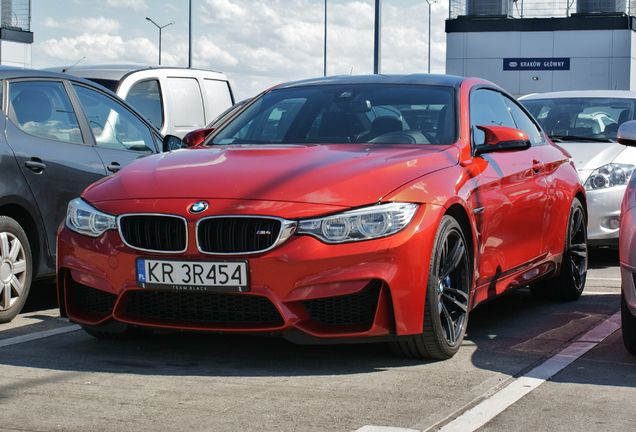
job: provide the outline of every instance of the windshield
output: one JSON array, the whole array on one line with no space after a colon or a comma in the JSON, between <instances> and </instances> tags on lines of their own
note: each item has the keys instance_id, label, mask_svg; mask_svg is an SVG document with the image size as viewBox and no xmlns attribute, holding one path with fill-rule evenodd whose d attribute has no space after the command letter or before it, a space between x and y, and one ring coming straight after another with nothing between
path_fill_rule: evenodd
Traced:
<instances>
[{"instance_id":1,"label":"windshield","mask_svg":"<svg viewBox=\"0 0 636 432\"><path fill-rule=\"evenodd\" d=\"M519 100L528 109L551 139L561 140L576 139L584 139L591 141L607 142L616 140L618 128L623 122L634 119L634 100L630 99L606 98L556 98L548 99Z\"/></svg>"},{"instance_id":2,"label":"windshield","mask_svg":"<svg viewBox=\"0 0 636 432\"><path fill-rule=\"evenodd\" d=\"M454 88L450 87L413 85L320 85L308 87L276 89L266 94L230 121L212 139L212 144L292 144L315 143L377 143L400 144L452 144L455 140Z\"/></svg>"}]
</instances>

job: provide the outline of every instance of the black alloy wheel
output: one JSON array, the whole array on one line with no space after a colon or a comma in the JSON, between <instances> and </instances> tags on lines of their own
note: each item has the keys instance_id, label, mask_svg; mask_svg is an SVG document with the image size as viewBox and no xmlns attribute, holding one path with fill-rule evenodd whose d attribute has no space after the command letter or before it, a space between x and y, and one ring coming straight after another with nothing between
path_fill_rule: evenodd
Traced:
<instances>
[{"instance_id":1,"label":"black alloy wheel","mask_svg":"<svg viewBox=\"0 0 636 432\"><path fill-rule=\"evenodd\" d=\"M535 298L546 300L572 301L578 299L583 292L586 280L588 260L587 227L587 218L582 205L578 198L574 198L570 213L560 273L557 277L542 281L530 286L531 292Z\"/></svg>"},{"instance_id":2,"label":"black alloy wheel","mask_svg":"<svg viewBox=\"0 0 636 432\"><path fill-rule=\"evenodd\" d=\"M469 298L472 275L471 261L467 243L460 226L453 217L446 215L442 219L436 235L431 258L424 313L423 332L391 343L391 347L395 354L407 357L441 360L451 358L458 350L465 336L469 312Z\"/></svg>"}]
</instances>

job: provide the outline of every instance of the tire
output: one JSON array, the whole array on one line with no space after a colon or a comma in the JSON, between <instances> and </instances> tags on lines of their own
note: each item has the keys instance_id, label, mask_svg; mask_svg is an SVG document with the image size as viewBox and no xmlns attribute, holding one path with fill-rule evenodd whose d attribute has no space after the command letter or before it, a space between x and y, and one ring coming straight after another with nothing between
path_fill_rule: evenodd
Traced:
<instances>
[{"instance_id":1,"label":"tire","mask_svg":"<svg viewBox=\"0 0 636 432\"><path fill-rule=\"evenodd\" d=\"M632 354L636 355L636 317L633 316L628 307L623 294L621 292L621 318L622 334L624 345L628 351Z\"/></svg>"},{"instance_id":2,"label":"tire","mask_svg":"<svg viewBox=\"0 0 636 432\"><path fill-rule=\"evenodd\" d=\"M117 322L113 322L105 325L97 326L81 325L83 330L88 334L96 338L102 339L121 340L131 340L142 339L150 336L153 332L153 330Z\"/></svg>"},{"instance_id":3,"label":"tire","mask_svg":"<svg viewBox=\"0 0 636 432\"><path fill-rule=\"evenodd\" d=\"M426 292L423 327L422 333L389 343L395 354L403 357L442 360L451 358L458 350L465 336L469 310L469 296L472 278L472 270L470 256L465 237L460 226L453 217L446 215L442 219L436 235L432 253Z\"/></svg>"},{"instance_id":4,"label":"tire","mask_svg":"<svg viewBox=\"0 0 636 432\"><path fill-rule=\"evenodd\" d=\"M4 216L0 216L0 323L9 322L15 318L22 309L27 299L31 285L33 268L31 251L27 236L22 228L14 219Z\"/></svg>"},{"instance_id":5,"label":"tire","mask_svg":"<svg viewBox=\"0 0 636 432\"><path fill-rule=\"evenodd\" d=\"M587 220L582 204L578 199L574 197L570 213L560 274L556 277L539 282L530 286L531 293L536 299L547 300L572 301L580 297L584 289L586 279L588 258L587 231Z\"/></svg>"}]
</instances>

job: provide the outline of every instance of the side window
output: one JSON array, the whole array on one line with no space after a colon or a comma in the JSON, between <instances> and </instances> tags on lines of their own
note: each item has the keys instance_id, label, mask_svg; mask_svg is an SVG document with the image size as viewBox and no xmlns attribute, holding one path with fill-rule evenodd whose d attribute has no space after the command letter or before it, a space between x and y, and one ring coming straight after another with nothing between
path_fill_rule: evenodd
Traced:
<instances>
[{"instance_id":1,"label":"side window","mask_svg":"<svg viewBox=\"0 0 636 432\"><path fill-rule=\"evenodd\" d=\"M484 144L485 140L485 136L484 132L474 127L478 125L488 126L491 125L505 126L515 128L517 127L505 102L501 93L487 89L478 89L471 95L470 110L470 120L474 135L473 138L476 145Z\"/></svg>"},{"instance_id":2,"label":"side window","mask_svg":"<svg viewBox=\"0 0 636 432\"><path fill-rule=\"evenodd\" d=\"M156 148L150 128L128 109L110 97L89 88L74 84L73 86L79 98L91 126L97 145L103 147L148 153L156 153Z\"/></svg>"},{"instance_id":3,"label":"side window","mask_svg":"<svg viewBox=\"0 0 636 432\"><path fill-rule=\"evenodd\" d=\"M131 105L143 115L157 128L161 130L164 120L164 116L159 80L149 80L137 83L132 86L125 99Z\"/></svg>"},{"instance_id":4,"label":"side window","mask_svg":"<svg viewBox=\"0 0 636 432\"><path fill-rule=\"evenodd\" d=\"M205 121L203 101L200 87L198 81L193 78L168 78L172 107L172 111L176 127L205 127Z\"/></svg>"},{"instance_id":5,"label":"side window","mask_svg":"<svg viewBox=\"0 0 636 432\"><path fill-rule=\"evenodd\" d=\"M533 120L512 100L506 97L503 98L508 106L516 125L516 128L526 132L532 144L539 144L544 142L543 135Z\"/></svg>"},{"instance_id":6,"label":"side window","mask_svg":"<svg viewBox=\"0 0 636 432\"><path fill-rule=\"evenodd\" d=\"M9 88L9 97L10 111L15 122L21 130L29 134L43 138L74 143L83 143L82 137L77 118L63 83L51 81L22 81L20 82L11 82Z\"/></svg>"},{"instance_id":7,"label":"side window","mask_svg":"<svg viewBox=\"0 0 636 432\"><path fill-rule=\"evenodd\" d=\"M229 84L228 82L209 79L204 79L204 85L207 96L206 101L211 116L215 116L225 110L233 104Z\"/></svg>"}]
</instances>

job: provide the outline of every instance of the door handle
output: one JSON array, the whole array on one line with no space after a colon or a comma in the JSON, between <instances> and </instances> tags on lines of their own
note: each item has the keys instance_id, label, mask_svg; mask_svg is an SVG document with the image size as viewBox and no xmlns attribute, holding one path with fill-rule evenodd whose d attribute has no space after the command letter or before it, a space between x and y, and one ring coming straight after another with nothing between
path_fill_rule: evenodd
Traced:
<instances>
[{"instance_id":1,"label":"door handle","mask_svg":"<svg viewBox=\"0 0 636 432\"><path fill-rule=\"evenodd\" d=\"M25 161L25 166L37 174L40 174L45 170L46 166L39 158L32 158L31 160Z\"/></svg>"},{"instance_id":2,"label":"door handle","mask_svg":"<svg viewBox=\"0 0 636 432\"><path fill-rule=\"evenodd\" d=\"M120 170L122 168L120 164L116 162L112 162L111 164L107 166L108 171L115 173Z\"/></svg>"},{"instance_id":3,"label":"door handle","mask_svg":"<svg viewBox=\"0 0 636 432\"><path fill-rule=\"evenodd\" d=\"M544 164L539 161L533 160L533 166L532 168L534 173L537 174L544 168Z\"/></svg>"}]
</instances>

